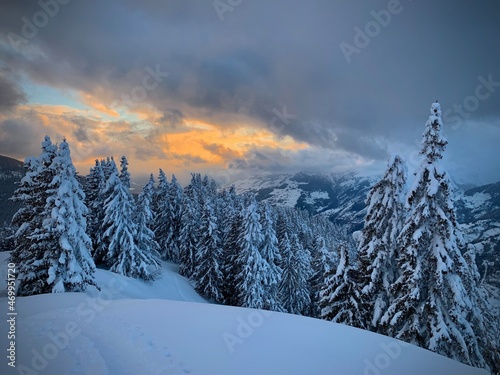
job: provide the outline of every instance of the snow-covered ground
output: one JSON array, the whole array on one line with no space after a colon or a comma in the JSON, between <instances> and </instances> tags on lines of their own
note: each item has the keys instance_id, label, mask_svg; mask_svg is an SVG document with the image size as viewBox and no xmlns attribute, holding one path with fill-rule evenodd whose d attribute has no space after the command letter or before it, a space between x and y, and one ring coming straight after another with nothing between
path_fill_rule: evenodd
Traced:
<instances>
[{"instance_id":1,"label":"snow-covered ground","mask_svg":"<svg viewBox=\"0 0 500 375\"><path fill-rule=\"evenodd\" d=\"M177 274L175 266L165 263L162 279L150 285L101 270L96 275L103 288L102 292L55 294L16 298L16 369L6 366L8 360L4 353L0 370L1 374L111 374L122 375L155 374L160 375L177 374L237 375L254 374L363 375L416 374L487 374L483 371L472 368L422 349L393 339L350 327L319 320L292 315L208 304L193 290L188 281ZM0 335L3 350L8 347L7 332L8 325L2 323ZM5 280L6 253L0 253L1 275ZM7 317L7 299L2 297L0 303L5 314L3 320Z\"/></svg>"}]
</instances>

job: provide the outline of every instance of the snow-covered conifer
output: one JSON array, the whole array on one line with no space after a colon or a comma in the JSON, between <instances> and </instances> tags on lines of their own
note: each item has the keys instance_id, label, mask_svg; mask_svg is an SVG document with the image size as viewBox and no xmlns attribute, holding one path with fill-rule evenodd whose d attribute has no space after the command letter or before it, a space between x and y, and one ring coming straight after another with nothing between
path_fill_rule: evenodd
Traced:
<instances>
[{"instance_id":1,"label":"snow-covered conifer","mask_svg":"<svg viewBox=\"0 0 500 375\"><path fill-rule=\"evenodd\" d=\"M282 276L279 288L279 292L282 308L288 313L304 315L308 315L310 311L310 293L308 281L311 275L310 260L310 256L303 248L297 234L293 234L289 240L286 231L283 236L282 245L283 246L281 255L282 259L281 265L282 269Z\"/></svg>"},{"instance_id":2,"label":"snow-covered conifer","mask_svg":"<svg viewBox=\"0 0 500 375\"><path fill-rule=\"evenodd\" d=\"M104 259L109 266L111 271L130 277L146 280L152 280L157 273L158 261L155 255L150 251L138 248L136 241L137 235L137 227L133 219L136 207L132 196L128 188L124 185L120 179L117 171L113 171L107 182L106 190L111 190L111 194L105 203L105 213L104 224L108 226L103 238L109 242L109 247Z\"/></svg>"},{"instance_id":3,"label":"snow-covered conifer","mask_svg":"<svg viewBox=\"0 0 500 375\"><path fill-rule=\"evenodd\" d=\"M257 208L257 204L254 200L242 213L242 224L237 241L239 253L236 262L240 271L235 278L239 306L254 308L263 308L265 303L267 281L266 277L269 270L269 266L260 253L259 249L262 244L262 228L260 222L260 216Z\"/></svg>"},{"instance_id":4,"label":"snow-covered conifer","mask_svg":"<svg viewBox=\"0 0 500 375\"><path fill-rule=\"evenodd\" d=\"M281 257L279 251L274 222L274 217L271 207L265 202L261 207L262 245L261 244L260 252L263 258L267 262L268 266L266 285L264 308L273 311L280 311L280 303L278 289L282 271L279 265L281 262Z\"/></svg>"},{"instance_id":5,"label":"snow-covered conifer","mask_svg":"<svg viewBox=\"0 0 500 375\"><path fill-rule=\"evenodd\" d=\"M485 366L470 319L473 304L464 282L470 271L459 249L461 238L452 201L449 177L439 163L447 142L441 135L442 122L440 105L436 102L432 104L431 111L423 136L421 153L424 157L408 197L409 213L398 239L398 267L401 273L391 288L394 299L382 317L380 322L387 333L392 336L428 349L471 365L480 367Z\"/></svg>"},{"instance_id":6,"label":"snow-covered conifer","mask_svg":"<svg viewBox=\"0 0 500 375\"><path fill-rule=\"evenodd\" d=\"M337 268L332 268L325 276L324 281L324 285L320 293L321 319L330 320L334 322L346 324L355 327L366 329L365 314L366 306L363 305L361 297L361 288L359 284L359 276L357 271L350 262L349 252L347 246L343 243L339 243L339 250L340 259Z\"/></svg>"},{"instance_id":7,"label":"snow-covered conifer","mask_svg":"<svg viewBox=\"0 0 500 375\"><path fill-rule=\"evenodd\" d=\"M147 184L144 187L141 193L139 194L137 204L137 209L135 217L135 222L137 226L135 241L139 251L145 254L150 254L149 258L150 260L152 272L161 265L160 261L159 246L154 237L155 237L152 228L154 221L154 214L151 209L151 204L154 191L154 176L151 174ZM153 273L151 278L156 278Z\"/></svg>"},{"instance_id":8,"label":"snow-covered conifer","mask_svg":"<svg viewBox=\"0 0 500 375\"><path fill-rule=\"evenodd\" d=\"M126 188L130 189L130 174L128 171L128 166L129 164L127 158L123 155L120 160L120 172L119 177L122 183Z\"/></svg>"},{"instance_id":9,"label":"snow-covered conifer","mask_svg":"<svg viewBox=\"0 0 500 375\"><path fill-rule=\"evenodd\" d=\"M366 200L367 212L358 252L359 269L361 276L363 298L370 304L369 315L365 317L367 324L376 329L380 318L390 302L389 288L397 277L396 252L397 238L400 232L405 218L404 199L406 180L406 169L403 160L397 155L393 155L389 160L387 170L383 178L372 187Z\"/></svg>"},{"instance_id":10,"label":"snow-covered conifer","mask_svg":"<svg viewBox=\"0 0 500 375\"><path fill-rule=\"evenodd\" d=\"M221 244L218 231L217 219L214 214L210 200L204 204L200 225L198 232L198 248L196 254L196 265L192 277L195 281L195 287L198 292L205 297L216 302L222 302L223 298L221 291L222 285L222 280L223 276L219 265L222 253Z\"/></svg>"},{"instance_id":11,"label":"snow-covered conifer","mask_svg":"<svg viewBox=\"0 0 500 375\"><path fill-rule=\"evenodd\" d=\"M55 240L55 246L48 249L45 253L45 259L49 265L47 282L53 292L77 292L84 291L88 285L98 286L94 278L95 265L91 255L91 241L86 232L87 228L86 217L88 210L84 203L85 196L76 176L76 171L72 163L68 142L64 140L59 146L59 150L50 167L55 175L50 185L49 196L47 200L45 217L43 225L45 233L40 233L40 237L44 238L48 236Z\"/></svg>"},{"instance_id":12,"label":"snow-covered conifer","mask_svg":"<svg viewBox=\"0 0 500 375\"><path fill-rule=\"evenodd\" d=\"M103 192L105 185L105 178L101 163L96 158L94 167L90 168L90 173L86 176L84 188L86 205L89 210L87 217L87 223L88 233L91 239L93 249L97 249L102 237L103 232L102 229L102 223L104 216L104 204L102 192Z\"/></svg>"},{"instance_id":13,"label":"snow-covered conifer","mask_svg":"<svg viewBox=\"0 0 500 375\"><path fill-rule=\"evenodd\" d=\"M311 316L319 318L321 311L319 307L321 289L323 288L325 275L329 273L331 269L335 268L338 262L336 253L332 252L327 248L325 240L322 235L318 235L315 240L313 249L311 266L312 268L312 276L310 281L311 287Z\"/></svg>"}]
</instances>

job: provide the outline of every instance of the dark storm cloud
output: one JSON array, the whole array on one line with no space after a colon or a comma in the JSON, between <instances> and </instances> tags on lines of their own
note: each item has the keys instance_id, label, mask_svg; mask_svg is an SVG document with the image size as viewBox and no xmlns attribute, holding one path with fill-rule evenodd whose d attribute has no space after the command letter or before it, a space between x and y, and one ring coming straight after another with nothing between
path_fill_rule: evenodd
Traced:
<instances>
[{"instance_id":1,"label":"dark storm cloud","mask_svg":"<svg viewBox=\"0 0 500 375\"><path fill-rule=\"evenodd\" d=\"M11 109L20 104L26 101L26 97L24 93L20 87L11 80L7 78L7 74L0 69L0 111L7 110Z\"/></svg>"},{"instance_id":2,"label":"dark storm cloud","mask_svg":"<svg viewBox=\"0 0 500 375\"><path fill-rule=\"evenodd\" d=\"M458 134L454 139L458 145L468 141L459 134L467 124L494 118L493 127L500 127L500 49L495 45L500 36L500 10L497 2L448 1L430 2L400 0L397 14L393 14L366 39L363 48L356 44L357 30L366 31L376 18L387 15L388 1L313 1L283 0L270 2L247 1L225 14L223 23L209 1L106 1L73 1L59 7L58 12L28 40L26 47L37 47L32 51L14 51L9 44L8 32L23 36L23 17L31 21L40 8L37 2L8 0L0 5L0 31L6 44L0 51L0 57L6 64L40 83L77 89L100 96L107 105L141 85L149 67L170 73L147 93L147 102L166 114L165 123L180 124L179 117L203 117L223 126L233 126L223 114L241 114L249 116L278 135L289 135L314 146L351 152L367 158L385 159L389 142L412 144L421 135L431 102L438 98L442 104L447 130ZM357 48L357 52L346 58L340 47L343 42ZM277 110L282 113L284 106L296 118L275 120ZM491 138L492 134L478 127L475 136ZM485 80L490 83L489 87L476 91ZM163 131L158 128L151 138ZM78 137L85 139L83 130Z\"/></svg>"}]
</instances>

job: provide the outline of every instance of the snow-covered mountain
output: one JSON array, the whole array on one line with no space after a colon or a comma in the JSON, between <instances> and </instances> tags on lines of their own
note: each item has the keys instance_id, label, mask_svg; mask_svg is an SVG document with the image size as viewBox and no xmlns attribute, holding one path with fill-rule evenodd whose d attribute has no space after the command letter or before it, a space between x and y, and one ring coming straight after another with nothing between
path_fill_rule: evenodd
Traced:
<instances>
[{"instance_id":1,"label":"snow-covered mountain","mask_svg":"<svg viewBox=\"0 0 500 375\"><path fill-rule=\"evenodd\" d=\"M264 200L274 205L282 205L306 210L313 214L319 214L327 216L334 222L341 224L347 224L353 231L362 228L366 208L365 199L370 187L378 178L362 176L352 172L333 174L312 174L306 173L269 175L241 180L233 183L238 193L255 193L258 200Z\"/></svg>"},{"instance_id":2,"label":"snow-covered mountain","mask_svg":"<svg viewBox=\"0 0 500 375\"><path fill-rule=\"evenodd\" d=\"M179 374L220 375L310 374L317 375L346 374L400 374L417 375L426 374L487 375L486 371L470 367L423 349L385 336L335 323L288 314L209 304L196 294L187 280L177 274L175 266L164 262L162 279L149 284L99 269L96 276L103 291L90 290L86 293L56 293L17 298L15 324L0 324L0 335L7 340L8 328L15 326L14 344L9 343L15 350L15 368L9 366L9 349L0 366L0 374L18 374L167 375ZM5 280L7 273L6 253L0 253L0 277ZM1 297L0 304L7 307L7 297ZM0 295L6 296L4 283L0 288Z\"/></svg>"},{"instance_id":3,"label":"snow-covered mountain","mask_svg":"<svg viewBox=\"0 0 500 375\"><path fill-rule=\"evenodd\" d=\"M478 264L482 274L486 273L486 280L500 288L500 182L467 190L457 202L457 211L459 222L463 223L463 229L467 242L474 245L478 254Z\"/></svg>"},{"instance_id":4,"label":"snow-covered mountain","mask_svg":"<svg viewBox=\"0 0 500 375\"><path fill-rule=\"evenodd\" d=\"M370 188L380 177L362 176L353 172L347 172L327 175L306 173L268 175L240 180L233 184L239 193L247 192L255 194L258 200L264 200L275 205L281 205L303 209L315 214L327 215L334 223L347 224L353 232L362 228L366 210L365 199ZM473 188L464 191L455 186L457 215L463 229L467 242L474 244L477 251L478 265L482 274L486 271L486 281L500 288L500 182Z\"/></svg>"}]
</instances>

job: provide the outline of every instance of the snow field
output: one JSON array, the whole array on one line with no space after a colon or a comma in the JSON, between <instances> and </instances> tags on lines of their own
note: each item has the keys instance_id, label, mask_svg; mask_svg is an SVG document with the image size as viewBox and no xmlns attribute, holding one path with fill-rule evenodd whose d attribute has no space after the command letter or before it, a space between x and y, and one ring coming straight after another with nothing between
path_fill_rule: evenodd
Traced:
<instances>
[{"instance_id":1,"label":"snow field","mask_svg":"<svg viewBox=\"0 0 500 375\"><path fill-rule=\"evenodd\" d=\"M240 374L300 374L329 375L452 374L463 375L486 374L484 371L466 366L423 349L383 336L346 326L295 315L209 304L196 294L187 280L176 273L174 264L163 263L163 277L151 285L103 270L97 270L96 277L103 291L90 290L86 293L59 293L17 298L16 370L7 366L3 359L0 374L57 374L128 375L147 374L162 375L185 374L229 375ZM6 267L6 253L0 253L2 277ZM1 324L0 342L6 343L6 325ZM6 298L0 298L0 306L7 307Z\"/></svg>"}]
</instances>

